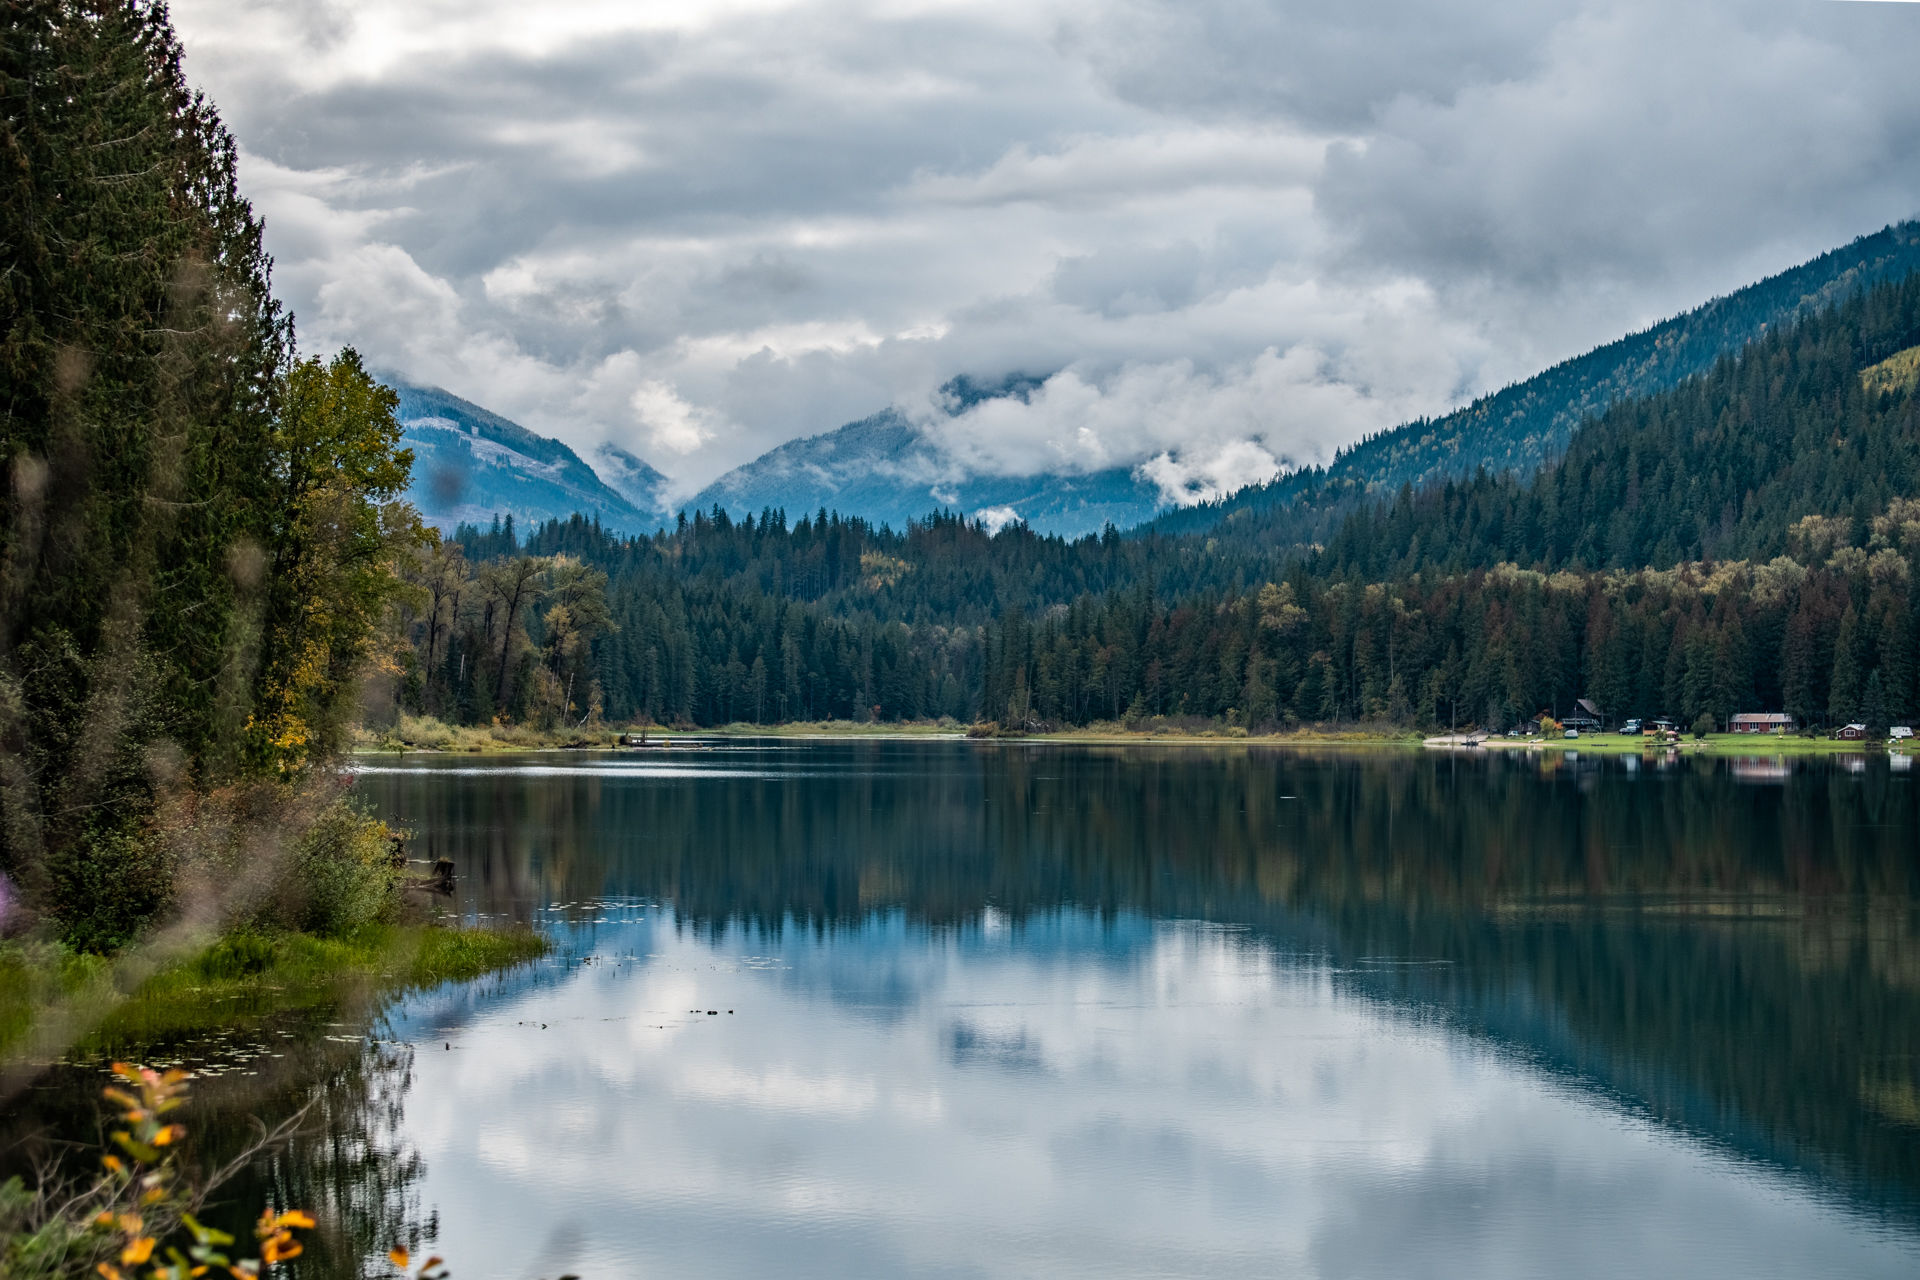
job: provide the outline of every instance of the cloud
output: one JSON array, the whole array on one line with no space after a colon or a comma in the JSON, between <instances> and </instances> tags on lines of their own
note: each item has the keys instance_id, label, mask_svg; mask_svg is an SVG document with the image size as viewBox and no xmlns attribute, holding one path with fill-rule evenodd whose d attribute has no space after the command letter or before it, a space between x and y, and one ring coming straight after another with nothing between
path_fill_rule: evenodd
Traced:
<instances>
[{"instance_id":1,"label":"cloud","mask_svg":"<svg viewBox=\"0 0 1920 1280\"><path fill-rule=\"evenodd\" d=\"M1209 372L1187 360L1125 365L1103 379L1071 368L1052 376L1026 397L989 399L946 421L923 419L923 427L967 473L1084 472L1137 464L1168 501L1186 506L1274 476L1284 467L1319 463L1328 460L1327 438L1352 439L1395 420L1394 398L1363 395L1327 355L1303 343L1282 351L1271 347L1244 364Z\"/></svg>"},{"instance_id":2,"label":"cloud","mask_svg":"<svg viewBox=\"0 0 1920 1280\"><path fill-rule=\"evenodd\" d=\"M703 421L708 415L680 398L669 385L657 380L648 380L633 392L629 401L648 433L648 439L655 450L683 456L696 450L711 436L711 429Z\"/></svg>"},{"instance_id":3,"label":"cloud","mask_svg":"<svg viewBox=\"0 0 1920 1280\"><path fill-rule=\"evenodd\" d=\"M1920 85L1904 62L1920 27L1915 6L1731 0L1308 4L1301 0L742 0L638 6L590 0L566 3L178 0L189 74L219 102L243 146L243 182L266 217L279 285L311 350L354 342L379 366L442 385L583 449L613 442L660 465L682 493L782 442L898 405L965 469L1137 467L1183 501L1329 453L1366 432L1438 410L1920 209ZM959 373L991 380L1015 371L1053 375L1035 396L944 420L931 409L936 389Z\"/></svg>"}]
</instances>

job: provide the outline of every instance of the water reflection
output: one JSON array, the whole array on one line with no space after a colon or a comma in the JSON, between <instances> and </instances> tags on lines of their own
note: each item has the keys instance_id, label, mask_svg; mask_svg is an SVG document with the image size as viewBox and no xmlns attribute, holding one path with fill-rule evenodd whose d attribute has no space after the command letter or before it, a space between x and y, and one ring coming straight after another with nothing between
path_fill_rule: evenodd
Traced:
<instances>
[{"instance_id":1,"label":"water reflection","mask_svg":"<svg viewBox=\"0 0 1920 1280\"><path fill-rule=\"evenodd\" d=\"M244 1194L323 1206L333 1231L313 1275L353 1276L397 1234L436 1240L462 1277L699 1275L1911 1275L1920 1263L1920 799L1911 775L1880 759L1820 760L1164 749L898 743L736 744L666 760L589 756L383 761L361 773L359 791L459 868L458 912L550 928L563 944L553 959L505 978L423 994L384 1012L363 1052L357 1029L317 1031L307 1076L287 1066L219 1113L282 1113L318 1088L332 1100L304 1145L258 1166Z\"/></svg>"},{"instance_id":2,"label":"water reflection","mask_svg":"<svg viewBox=\"0 0 1920 1280\"><path fill-rule=\"evenodd\" d=\"M444 1236L482 1261L479 1274L1069 1275L1702 1275L1909 1274L1916 1256L1906 1231L1836 1207L1811 1180L1758 1175L1737 1156L1679 1138L1655 1119L1603 1102L1496 1043L1460 1034L1445 1012L1358 994L1354 985L1441 965L1373 955L1344 967L1323 956L1283 952L1253 932L1067 909L933 928L887 911L852 929L696 929L661 907L599 907L610 923L573 928L568 980L495 1005L453 1031L424 1022L409 1033L453 1048L421 1054L408 1129L424 1154Z\"/></svg>"},{"instance_id":3,"label":"water reflection","mask_svg":"<svg viewBox=\"0 0 1920 1280\"><path fill-rule=\"evenodd\" d=\"M497 1007L415 1027L461 1027L466 1047L425 1056L410 1128L428 1154L428 1190L456 1238L498 1239L488 1253L617 1275L656 1267L745 1273L786 1260L804 1272L1011 1271L1565 1274L1586 1271L1780 1274L1911 1269L1920 1180L1920 960L1914 918L1916 797L1908 775L1859 762L1526 756L1471 757L870 743L728 749L654 776L625 759L554 767L407 761L360 786L463 868L462 910L560 923L591 962ZM534 1232L492 1227L534 1180L555 1191ZM486 1112L492 1139L459 1132L459 1115Z\"/></svg>"}]
</instances>

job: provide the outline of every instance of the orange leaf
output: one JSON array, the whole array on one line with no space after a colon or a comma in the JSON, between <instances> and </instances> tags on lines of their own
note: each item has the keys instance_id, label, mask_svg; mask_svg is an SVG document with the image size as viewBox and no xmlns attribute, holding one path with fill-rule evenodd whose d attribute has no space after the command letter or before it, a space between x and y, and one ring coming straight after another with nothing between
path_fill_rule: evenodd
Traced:
<instances>
[{"instance_id":1,"label":"orange leaf","mask_svg":"<svg viewBox=\"0 0 1920 1280\"><path fill-rule=\"evenodd\" d=\"M284 1240L275 1236L263 1244L262 1257L265 1262L274 1263L298 1257L303 1251L303 1245L290 1239Z\"/></svg>"},{"instance_id":2,"label":"orange leaf","mask_svg":"<svg viewBox=\"0 0 1920 1280\"><path fill-rule=\"evenodd\" d=\"M397 1247L389 1251L389 1259L397 1268L406 1269L410 1263L410 1253L404 1248Z\"/></svg>"},{"instance_id":3,"label":"orange leaf","mask_svg":"<svg viewBox=\"0 0 1920 1280\"><path fill-rule=\"evenodd\" d=\"M123 1266L136 1266L147 1261L154 1249L156 1240L148 1235L132 1239L121 1251L120 1260Z\"/></svg>"}]
</instances>

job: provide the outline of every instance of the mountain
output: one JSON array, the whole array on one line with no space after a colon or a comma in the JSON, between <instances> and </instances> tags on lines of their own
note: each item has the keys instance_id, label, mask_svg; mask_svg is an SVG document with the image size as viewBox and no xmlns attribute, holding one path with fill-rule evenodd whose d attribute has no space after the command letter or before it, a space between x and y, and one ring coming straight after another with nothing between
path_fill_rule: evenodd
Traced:
<instances>
[{"instance_id":1,"label":"mountain","mask_svg":"<svg viewBox=\"0 0 1920 1280\"><path fill-rule=\"evenodd\" d=\"M1580 429L1561 456L1530 475L1482 472L1356 501L1317 548L1303 549L1231 533L1062 540L942 518L891 531L860 521L795 513L791 524L692 517L684 528L636 548L578 522L466 538L468 558L565 552L606 571L613 627L592 646L593 676L608 715L717 726L738 720L988 718L1023 728L1102 721L1244 728L1353 723L1506 727L1588 697L1614 715L1718 723L1741 709L1785 710L1804 724L1862 722L1879 728L1920 719L1920 332L1920 273L1780 326L1673 389L1620 402ZM427 707L525 715L530 688L503 678L479 617L441 658Z\"/></svg>"},{"instance_id":2,"label":"mountain","mask_svg":"<svg viewBox=\"0 0 1920 1280\"><path fill-rule=\"evenodd\" d=\"M1920 502L1920 406L1912 396L1920 373L1920 274L1776 329L1679 388L1617 404L1577 432L1563 456L1528 477L1489 473L1433 483L1357 509L1307 564L1333 577L1377 580L1491 569L1505 561L1540 571L1666 570L1678 563L1744 561L1762 565L1788 554L1819 567L1836 548L1856 546L1861 564L1887 548L1920 549ZM1910 567L1894 555L1871 574L1877 586L1895 574L1904 593ZM1888 523L1874 518L1890 510L1900 514Z\"/></svg>"},{"instance_id":3,"label":"mountain","mask_svg":"<svg viewBox=\"0 0 1920 1280\"><path fill-rule=\"evenodd\" d=\"M1144 522L1166 506L1155 483L1137 477L1129 467L1091 473L958 477L938 446L896 411L888 410L826 433L791 441L720 477L689 505L702 511L718 505L736 518L756 515L765 508L785 509L790 518L825 508L898 529L939 509L986 521L991 528L1021 520L1039 532L1072 537L1099 532L1110 523L1123 530ZM941 389L949 411L956 414L987 398L1027 395L1045 380L1021 373L988 385L958 377Z\"/></svg>"},{"instance_id":4,"label":"mountain","mask_svg":"<svg viewBox=\"0 0 1920 1280\"><path fill-rule=\"evenodd\" d=\"M665 497L666 477L635 455L610 443L602 443L594 453L595 470L607 484L642 512L663 513L670 507Z\"/></svg>"},{"instance_id":5,"label":"mountain","mask_svg":"<svg viewBox=\"0 0 1920 1280\"><path fill-rule=\"evenodd\" d=\"M1882 282L1902 279L1920 270L1920 221L1908 221L1864 237L1801 265L1560 364L1439 418L1418 420L1366 440L1339 455L1327 468L1288 474L1214 502L1161 515L1154 527L1162 533L1198 532L1227 521L1250 522L1260 536L1310 543L1331 529L1330 519L1364 494L1387 496L1402 485L1470 474L1479 467L1498 473L1529 474L1563 453L1580 424L1623 400L1666 390L1710 369L1719 359L1800 316L1837 305ZM1311 508L1287 518L1275 514L1275 509L1301 505Z\"/></svg>"},{"instance_id":6,"label":"mountain","mask_svg":"<svg viewBox=\"0 0 1920 1280\"><path fill-rule=\"evenodd\" d=\"M510 515L523 526L577 513L598 518L604 527L626 533L651 533L663 524L659 493L666 479L636 456L607 446L600 453L616 483L611 485L564 443L536 433L442 389L418 386L383 374L383 380L397 392L404 444L415 452L413 483L407 495L429 523L449 531L462 522L485 526L497 515Z\"/></svg>"}]
</instances>

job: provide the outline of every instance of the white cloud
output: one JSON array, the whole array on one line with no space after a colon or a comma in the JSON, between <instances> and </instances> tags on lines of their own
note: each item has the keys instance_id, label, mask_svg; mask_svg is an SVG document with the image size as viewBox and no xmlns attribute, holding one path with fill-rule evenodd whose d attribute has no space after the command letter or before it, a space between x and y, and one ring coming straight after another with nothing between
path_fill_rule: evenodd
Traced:
<instances>
[{"instance_id":1,"label":"white cloud","mask_svg":"<svg viewBox=\"0 0 1920 1280\"><path fill-rule=\"evenodd\" d=\"M1017 510L1009 504L978 509L972 518L990 533L997 533L1008 526L1019 522L1021 518Z\"/></svg>"},{"instance_id":2,"label":"white cloud","mask_svg":"<svg viewBox=\"0 0 1920 1280\"><path fill-rule=\"evenodd\" d=\"M680 398L671 386L658 380L648 380L632 393L630 401L654 449L674 455L694 453L709 437L712 431L703 422L709 415Z\"/></svg>"},{"instance_id":3,"label":"white cloud","mask_svg":"<svg viewBox=\"0 0 1920 1280\"><path fill-rule=\"evenodd\" d=\"M310 350L354 342L377 365L447 387L585 450L607 440L650 458L685 492L776 444L899 404L930 425L933 391L955 375L1053 374L1030 402L983 407L934 432L966 468L1142 466L1166 491L1193 499L1463 399L1920 209L1920 83L1906 63L1920 24L1913 6L1716 0L1322 6L1284 0L741 0L637 6L604 0L565 3L179 0L188 71L220 104L244 147L243 181L266 217L280 285Z\"/></svg>"}]
</instances>

